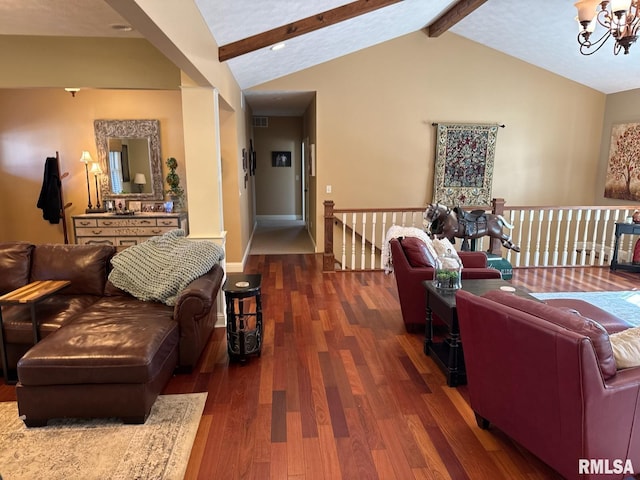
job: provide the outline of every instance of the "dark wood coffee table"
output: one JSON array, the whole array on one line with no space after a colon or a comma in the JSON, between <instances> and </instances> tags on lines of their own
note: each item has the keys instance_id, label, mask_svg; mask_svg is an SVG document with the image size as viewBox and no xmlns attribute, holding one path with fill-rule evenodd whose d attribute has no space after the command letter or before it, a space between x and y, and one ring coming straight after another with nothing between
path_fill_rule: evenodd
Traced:
<instances>
[{"instance_id":1,"label":"dark wood coffee table","mask_svg":"<svg viewBox=\"0 0 640 480\"><path fill-rule=\"evenodd\" d=\"M422 281L426 294L426 325L424 351L426 355L431 356L444 373L447 379L447 385L453 387L466 384L466 376L462 346L459 329L456 306L455 292L445 292L436 288L431 281ZM463 280L462 289L471 293L479 295L505 287L515 288L514 294L524 298L537 300L522 289L514 287L511 283L501 279L481 279L477 280ZM442 342L433 342L433 314L437 315L445 324L448 328L447 334Z\"/></svg>"}]
</instances>

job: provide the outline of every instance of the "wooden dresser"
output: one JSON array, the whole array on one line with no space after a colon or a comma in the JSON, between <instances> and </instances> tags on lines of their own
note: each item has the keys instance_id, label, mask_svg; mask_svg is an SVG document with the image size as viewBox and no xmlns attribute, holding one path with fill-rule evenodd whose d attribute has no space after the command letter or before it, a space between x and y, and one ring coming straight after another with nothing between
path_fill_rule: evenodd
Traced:
<instances>
[{"instance_id":1,"label":"wooden dresser","mask_svg":"<svg viewBox=\"0 0 640 480\"><path fill-rule=\"evenodd\" d=\"M129 216L104 213L106 214L86 214L73 216L74 236L76 244L100 244L118 246L126 246L135 245L153 236L159 235L178 228L183 229L188 235L188 221L186 213L142 213Z\"/></svg>"}]
</instances>

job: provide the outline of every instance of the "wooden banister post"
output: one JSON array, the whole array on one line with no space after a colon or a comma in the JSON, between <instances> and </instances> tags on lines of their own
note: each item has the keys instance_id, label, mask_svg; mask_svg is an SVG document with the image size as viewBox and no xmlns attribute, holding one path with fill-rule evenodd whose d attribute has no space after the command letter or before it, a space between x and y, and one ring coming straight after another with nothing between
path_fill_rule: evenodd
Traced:
<instances>
[{"instance_id":1,"label":"wooden banister post","mask_svg":"<svg viewBox=\"0 0 640 480\"><path fill-rule=\"evenodd\" d=\"M496 215L504 215L504 210L505 202L504 198L493 198L492 201L492 213ZM501 257L502 255L502 246L501 241L497 238L491 238L489 251L487 252L489 253L497 255Z\"/></svg>"},{"instance_id":2,"label":"wooden banister post","mask_svg":"<svg viewBox=\"0 0 640 480\"><path fill-rule=\"evenodd\" d=\"M324 200L324 242L323 265L323 271L328 272L335 271L335 259L333 249L333 219L334 215L333 211L334 207L334 202L331 200Z\"/></svg>"}]
</instances>

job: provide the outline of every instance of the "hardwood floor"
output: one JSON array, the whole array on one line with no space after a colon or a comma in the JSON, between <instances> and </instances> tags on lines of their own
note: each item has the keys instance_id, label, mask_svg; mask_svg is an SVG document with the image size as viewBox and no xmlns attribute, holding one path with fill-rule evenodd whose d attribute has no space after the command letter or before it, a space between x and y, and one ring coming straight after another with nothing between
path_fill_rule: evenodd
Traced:
<instances>
[{"instance_id":1,"label":"hardwood floor","mask_svg":"<svg viewBox=\"0 0 640 480\"><path fill-rule=\"evenodd\" d=\"M187 471L187 479L413 479L556 479L560 476L497 429L480 430L469 407L467 389L447 387L442 373L422 351L423 335L406 333L402 322L394 277L380 272L323 274L321 255L251 255L244 273L262 273L263 312L265 321L262 355L244 364L228 364L224 328L216 330L195 373L175 375L163 393L209 392L208 398ZM629 290L636 288L638 275L611 272L605 268L575 269L516 269L512 283L534 291ZM15 388L1 385L0 401L15 401Z\"/></svg>"}]
</instances>

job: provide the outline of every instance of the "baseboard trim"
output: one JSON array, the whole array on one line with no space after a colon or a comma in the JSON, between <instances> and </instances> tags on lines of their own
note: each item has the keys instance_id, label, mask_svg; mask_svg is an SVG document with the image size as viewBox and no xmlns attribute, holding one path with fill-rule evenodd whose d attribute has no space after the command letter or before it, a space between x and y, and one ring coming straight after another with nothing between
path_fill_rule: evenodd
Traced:
<instances>
[{"instance_id":1,"label":"baseboard trim","mask_svg":"<svg viewBox=\"0 0 640 480\"><path fill-rule=\"evenodd\" d=\"M246 262L228 262L226 265L226 271L232 273L239 273L243 272L244 268L244 263Z\"/></svg>"}]
</instances>

